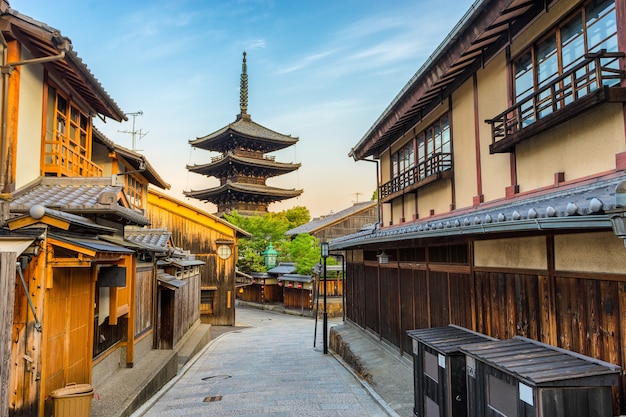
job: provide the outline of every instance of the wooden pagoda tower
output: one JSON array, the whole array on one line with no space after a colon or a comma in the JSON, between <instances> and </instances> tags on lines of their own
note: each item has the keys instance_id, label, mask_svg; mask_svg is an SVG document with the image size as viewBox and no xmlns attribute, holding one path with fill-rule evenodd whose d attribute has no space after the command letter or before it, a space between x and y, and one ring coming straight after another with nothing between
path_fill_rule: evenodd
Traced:
<instances>
[{"instance_id":1,"label":"wooden pagoda tower","mask_svg":"<svg viewBox=\"0 0 626 417\"><path fill-rule=\"evenodd\" d=\"M206 164L186 166L189 171L210 177L216 177L220 182L219 186L202 190L195 190L184 192L186 196L217 204L217 216L236 210L241 215L267 214L269 204L299 196L302 190L271 187L266 184L266 179L295 171L300 167L300 163L287 163L277 162L274 157L265 154L283 149L296 144L299 138L278 133L254 122L247 112L248 88L246 54L244 51L240 88L240 113L234 122L212 133L189 142L193 147L221 153Z\"/></svg>"}]
</instances>

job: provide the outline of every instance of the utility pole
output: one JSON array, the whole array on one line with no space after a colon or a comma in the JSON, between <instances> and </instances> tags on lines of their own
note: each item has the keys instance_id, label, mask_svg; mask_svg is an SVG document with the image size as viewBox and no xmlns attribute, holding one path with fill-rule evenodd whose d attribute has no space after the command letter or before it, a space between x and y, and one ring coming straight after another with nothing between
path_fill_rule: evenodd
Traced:
<instances>
[{"instance_id":1,"label":"utility pole","mask_svg":"<svg viewBox=\"0 0 626 417\"><path fill-rule=\"evenodd\" d=\"M150 132L143 133L141 129L138 132L135 128L135 121L137 116L142 116L144 112L140 111L128 113L125 113L126 116L132 116L132 131L120 131L118 132L131 134L132 140L132 146L131 150L136 151L141 151L136 148L136 134L140 140Z\"/></svg>"}]
</instances>

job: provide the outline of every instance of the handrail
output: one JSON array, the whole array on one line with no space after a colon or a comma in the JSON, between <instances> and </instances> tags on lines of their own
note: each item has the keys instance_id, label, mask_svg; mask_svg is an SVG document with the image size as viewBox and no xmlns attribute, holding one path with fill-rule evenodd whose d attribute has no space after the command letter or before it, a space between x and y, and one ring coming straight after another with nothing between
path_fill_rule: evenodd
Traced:
<instances>
[{"instance_id":1,"label":"handrail","mask_svg":"<svg viewBox=\"0 0 626 417\"><path fill-rule=\"evenodd\" d=\"M435 153L425 160L394 178L385 184L381 185L379 194L381 199L426 179L444 171L452 169L452 153L446 152Z\"/></svg>"},{"instance_id":2,"label":"handrail","mask_svg":"<svg viewBox=\"0 0 626 417\"><path fill-rule=\"evenodd\" d=\"M68 176L99 177L103 176L103 168L93 162L85 156L75 151L64 141L60 139L54 140L46 140L43 163L43 170L44 174L53 174L59 176Z\"/></svg>"},{"instance_id":3,"label":"handrail","mask_svg":"<svg viewBox=\"0 0 626 417\"><path fill-rule=\"evenodd\" d=\"M492 137L492 144L505 139L511 135L518 132L539 120L581 99L588 94L606 85L612 85L625 77L624 71L607 66L616 62L618 58L623 58L626 54L619 52L609 52L603 50L596 53L585 54L583 61L551 82L523 100L518 102L493 118L484 121L491 125ZM606 64L602 66L602 60L609 60ZM585 73L579 74L580 69L585 69Z\"/></svg>"}]
</instances>

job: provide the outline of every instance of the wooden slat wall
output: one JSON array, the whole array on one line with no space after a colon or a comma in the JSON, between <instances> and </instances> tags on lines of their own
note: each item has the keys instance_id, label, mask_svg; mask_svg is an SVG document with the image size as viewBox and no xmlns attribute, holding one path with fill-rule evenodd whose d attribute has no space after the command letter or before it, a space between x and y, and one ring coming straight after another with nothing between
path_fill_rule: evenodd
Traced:
<instances>
[{"instance_id":1,"label":"wooden slat wall","mask_svg":"<svg viewBox=\"0 0 626 417\"><path fill-rule=\"evenodd\" d=\"M213 314L205 319L211 324L218 325L234 325L235 315L234 303L235 285L235 264L237 260L237 252L233 246L233 255L227 260L217 260L216 251L216 241L222 239L233 241L233 237L224 235L215 230L192 221L175 213L156 206L149 205L147 215L153 227L165 227L172 232L172 240L174 245L189 251L206 264L200 267L202 287L216 287Z\"/></svg>"},{"instance_id":2,"label":"wooden slat wall","mask_svg":"<svg viewBox=\"0 0 626 417\"><path fill-rule=\"evenodd\" d=\"M0 415L4 416L8 415L9 393L9 383L11 356L11 347L13 339L12 335L13 327L13 316L16 281L16 253L0 253Z\"/></svg>"},{"instance_id":3,"label":"wooden slat wall","mask_svg":"<svg viewBox=\"0 0 626 417\"><path fill-rule=\"evenodd\" d=\"M155 291L154 286L154 269L151 265L147 267L141 267L137 268L136 279L136 285L135 298L136 296L135 309L134 334L137 336L151 329L153 325L152 321L154 312L154 295Z\"/></svg>"},{"instance_id":4,"label":"wooden slat wall","mask_svg":"<svg viewBox=\"0 0 626 417\"><path fill-rule=\"evenodd\" d=\"M609 278L578 277L561 273L555 277L548 274L482 270L469 274L455 272L459 269L452 264L450 273L442 271L439 265L436 271L416 268L412 269L392 263L378 267L372 260L359 264L348 263L347 292L347 317L356 323L371 330L386 340L398 346L403 352L410 353L411 347L405 337L408 327L418 328L439 327L453 323L502 340L519 335L554 345L615 364L626 367L624 346L626 331L626 282L618 280L613 276ZM621 377L620 386L614 389L614 400L616 411L625 411L622 402L626 399L625 380ZM353 276L363 268L364 275Z\"/></svg>"}]
</instances>

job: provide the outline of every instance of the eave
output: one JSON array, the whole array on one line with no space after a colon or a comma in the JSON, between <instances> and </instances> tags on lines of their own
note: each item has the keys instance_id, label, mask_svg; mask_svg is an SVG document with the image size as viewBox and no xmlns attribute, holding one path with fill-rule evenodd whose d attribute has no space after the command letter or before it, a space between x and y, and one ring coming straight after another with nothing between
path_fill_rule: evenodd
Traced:
<instances>
[{"instance_id":1,"label":"eave","mask_svg":"<svg viewBox=\"0 0 626 417\"><path fill-rule=\"evenodd\" d=\"M280 175L294 171L300 168L301 164L287 163L278 162L265 158L250 158L238 155L228 151L223 157L216 159L211 163L199 165L187 165L187 170L203 175L221 177L219 174L234 169L239 172L244 172L252 170L258 171L264 174L268 177Z\"/></svg>"},{"instance_id":2,"label":"eave","mask_svg":"<svg viewBox=\"0 0 626 417\"><path fill-rule=\"evenodd\" d=\"M402 136L445 100L480 68L484 63L509 42L512 37L547 8L548 0L543 2L522 0L478 0L470 9L437 49L400 92L354 148L349 153L356 161L371 156L378 158L381 152Z\"/></svg>"},{"instance_id":3,"label":"eave","mask_svg":"<svg viewBox=\"0 0 626 417\"><path fill-rule=\"evenodd\" d=\"M58 55L60 51L57 47L60 40L69 42L69 49L61 59L42 64L53 77L73 94L77 95L91 108L92 116L98 115L103 118L107 117L117 121L128 120L123 112L108 94L84 63L72 49L70 39L61 36L60 31L9 8L1 17L0 22L0 29L7 40L16 39L28 49L34 58L46 57Z\"/></svg>"}]
</instances>

